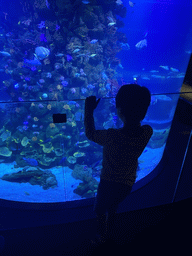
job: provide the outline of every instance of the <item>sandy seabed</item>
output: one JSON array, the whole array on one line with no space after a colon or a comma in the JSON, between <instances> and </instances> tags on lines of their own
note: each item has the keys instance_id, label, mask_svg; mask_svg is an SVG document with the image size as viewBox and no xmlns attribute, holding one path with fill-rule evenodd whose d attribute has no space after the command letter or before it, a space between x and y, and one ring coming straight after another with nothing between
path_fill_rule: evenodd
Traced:
<instances>
[{"instance_id":1,"label":"sandy seabed","mask_svg":"<svg viewBox=\"0 0 192 256\"><path fill-rule=\"evenodd\" d=\"M72 191L83 181L74 179L71 175L72 170L66 166L62 168L50 168L51 172L55 175L58 182L58 187L52 188L45 190L39 185L32 185L28 183L21 183L11 182L5 181L0 179L0 198L8 200L25 202L42 203L62 202L83 199ZM144 151L144 152L139 159L140 163L140 169L137 173L138 177L137 176L136 182L143 178L151 172L157 165L161 159L164 150L165 144L163 147L155 149L147 148ZM14 169L15 162L11 163L0 163L0 178L5 174L13 173L22 170L22 168ZM99 178L96 179L99 181Z\"/></svg>"}]
</instances>

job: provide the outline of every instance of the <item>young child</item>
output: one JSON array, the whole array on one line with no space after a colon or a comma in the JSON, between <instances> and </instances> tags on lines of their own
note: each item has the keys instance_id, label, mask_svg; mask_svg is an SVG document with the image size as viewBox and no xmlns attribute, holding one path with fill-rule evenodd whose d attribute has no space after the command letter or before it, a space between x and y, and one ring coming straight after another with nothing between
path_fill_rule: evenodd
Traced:
<instances>
[{"instance_id":1,"label":"young child","mask_svg":"<svg viewBox=\"0 0 192 256\"><path fill-rule=\"evenodd\" d=\"M117 209L119 204L130 194L133 185L136 179L136 172L138 165L138 159L144 150L150 139L153 133L153 129L148 125L141 126L140 122L143 120L150 104L151 98L150 92L146 87L142 87L137 84L128 84L122 86L119 90L116 96L116 102L117 114L124 124L123 128L117 129L110 128L106 130L95 130L93 115L93 112L99 103L100 99L96 101L96 97L94 96L87 97L85 103L85 113L84 118L85 132L88 139L103 146L103 158L102 167L100 178L100 182L98 187L94 210L97 216L97 233L96 238L91 242L101 244L106 241L107 238L112 238L114 232L113 228Z\"/></svg>"}]
</instances>

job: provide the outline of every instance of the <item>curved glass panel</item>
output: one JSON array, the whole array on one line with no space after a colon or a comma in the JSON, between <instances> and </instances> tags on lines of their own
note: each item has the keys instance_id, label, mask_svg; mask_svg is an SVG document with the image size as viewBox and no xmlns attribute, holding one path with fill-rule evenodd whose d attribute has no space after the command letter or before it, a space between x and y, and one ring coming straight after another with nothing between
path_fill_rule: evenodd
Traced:
<instances>
[{"instance_id":1,"label":"curved glass panel","mask_svg":"<svg viewBox=\"0 0 192 256\"><path fill-rule=\"evenodd\" d=\"M191 4L188 0L184 4L179 1L138 1L135 5L132 1L98 0L83 1L21 0L1 4L0 9L1 14L0 19L0 91L0 183L1 187L0 198L17 201L30 202L60 202L90 198L96 195L102 167L102 147L86 138L84 126L84 106L86 97L92 95L102 99L94 113L95 129L121 128L123 124L117 116L115 104L115 97L122 84L137 83L148 88L152 94L151 102L146 116L141 124L149 124L153 129L153 135L139 159L139 165L137 171L137 182L153 171L161 159L169 132L185 74L192 49L192 33L190 16ZM63 120L54 120L54 114L63 114Z\"/></svg>"}]
</instances>

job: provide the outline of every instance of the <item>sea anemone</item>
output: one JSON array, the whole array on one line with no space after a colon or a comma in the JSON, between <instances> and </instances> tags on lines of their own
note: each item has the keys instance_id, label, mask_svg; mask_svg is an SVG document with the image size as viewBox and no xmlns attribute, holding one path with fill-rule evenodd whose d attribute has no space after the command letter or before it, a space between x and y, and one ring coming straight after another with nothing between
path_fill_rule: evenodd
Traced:
<instances>
[{"instance_id":1,"label":"sea anemone","mask_svg":"<svg viewBox=\"0 0 192 256\"><path fill-rule=\"evenodd\" d=\"M57 88L58 90L62 90L64 88L59 84L58 83Z\"/></svg>"},{"instance_id":2,"label":"sea anemone","mask_svg":"<svg viewBox=\"0 0 192 256\"><path fill-rule=\"evenodd\" d=\"M37 121L40 120L36 117L32 118L35 120L33 121Z\"/></svg>"},{"instance_id":3,"label":"sea anemone","mask_svg":"<svg viewBox=\"0 0 192 256\"><path fill-rule=\"evenodd\" d=\"M67 104L62 107L67 110L67 109L71 110L69 105Z\"/></svg>"},{"instance_id":4,"label":"sea anemone","mask_svg":"<svg viewBox=\"0 0 192 256\"><path fill-rule=\"evenodd\" d=\"M54 128L55 126L55 124L53 123L51 123L49 124L50 128Z\"/></svg>"},{"instance_id":5,"label":"sea anemone","mask_svg":"<svg viewBox=\"0 0 192 256\"><path fill-rule=\"evenodd\" d=\"M33 137L32 138L33 143L34 142L37 141L37 137L35 136Z\"/></svg>"},{"instance_id":6,"label":"sea anemone","mask_svg":"<svg viewBox=\"0 0 192 256\"><path fill-rule=\"evenodd\" d=\"M48 110L51 110L51 104L48 104L47 107Z\"/></svg>"}]
</instances>

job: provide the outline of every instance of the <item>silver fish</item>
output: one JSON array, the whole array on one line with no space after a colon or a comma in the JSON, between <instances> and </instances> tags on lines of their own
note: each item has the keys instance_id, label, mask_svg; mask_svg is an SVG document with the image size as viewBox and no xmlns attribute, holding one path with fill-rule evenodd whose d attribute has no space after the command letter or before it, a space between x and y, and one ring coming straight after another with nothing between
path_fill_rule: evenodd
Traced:
<instances>
[{"instance_id":1,"label":"silver fish","mask_svg":"<svg viewBox=\"0 0 192 256\"><path fill-rule=\"evenodd\" d=\"M12 55L9 53L4 51L0 51L0 54L6 57L10 57Z\"/></svg>"},{"instance_id":2,"label":"silver fish","mask_svg":"<svg viewBox=\"0 0 192 256\"><path fill-rule=\"evenodd\" d=\"M147 47L147 41L148 40L144 39L140 41L134 46L139 50L142 49L145 47Z\"/></svg>"}]
</instances>

